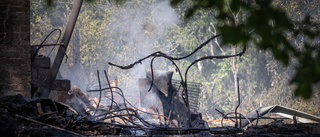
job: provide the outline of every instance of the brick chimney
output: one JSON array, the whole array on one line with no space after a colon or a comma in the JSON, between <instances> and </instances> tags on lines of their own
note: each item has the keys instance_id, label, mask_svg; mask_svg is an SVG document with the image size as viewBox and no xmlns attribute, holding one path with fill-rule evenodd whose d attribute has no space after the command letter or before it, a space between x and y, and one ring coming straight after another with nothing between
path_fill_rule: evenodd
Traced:
<instances>
[{"instance_id":1,"label":"brick chimney","mask_svg":"<svg viewBox=\"0 0 320 137\"><path fill-rule=\"evenodd\" d=\"M31 73L30 50L30 0L0 0L0 95L14 95L19 94L30 97L30 92L31 88L30 83Z\"/></svg>"}]
</instances>

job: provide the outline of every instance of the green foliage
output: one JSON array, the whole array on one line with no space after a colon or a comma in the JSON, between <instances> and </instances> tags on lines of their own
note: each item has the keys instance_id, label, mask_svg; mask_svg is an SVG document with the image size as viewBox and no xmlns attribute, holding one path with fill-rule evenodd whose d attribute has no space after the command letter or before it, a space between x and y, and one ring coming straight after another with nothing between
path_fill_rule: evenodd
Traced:
<instances>
[{"instance_id":1,"label":"green foliage","mask_svg":"<svg viewBox=\"0 0 320 137\"><path fill-rule=\"evenodd\" d=\"M277 6L272 4L270 0L263 0L252 2L234 0L228 1L217 1L197 0L192 3L186 11L185 18L190 18L200 10L215 9L220 12L216 19L218 19L225 23L217 27L217 28L222 35L223 44L234 44L247 45L249 41L256 41L255 45L257 45L260 49L270 51L276 59L285 65L288 66L291 60L296 59L298 60L299 67L295 67L297 72L297 73L291 82L297 84L296 93L297 96L302 96L310 99L313 85L320 82L320 80L315 78L310 80L308 76L315 75L315 77L320 77L317 73L308 70L314 70L315 65L310 64L317 64L319 61L317 57L311 57L307 58L308 56L306 52L302 52L296 45L292 44L287 36L288 33L294 33L296 36L301 34L313 40L320 36L319 29L314 29L314 23L311 22L308 16L300 23L295 23L290 19L288 17L285 11L287 7L284 7L284 10L280 10ZM239 19L238 14L242 14L246 16L243 20ZM181 1L170 1L176 5L183 2ZM259 41L254 40L256 36L259 37ZM319 48L313 50L320 52ZM299 29L294 28L294 23L298 28ZM280 2L279 1L275 1L276 4ZM304 41L306 47L307 41ZM301 27L303 26L309 26L307 27Z\"/></svg>"}]
</instances>

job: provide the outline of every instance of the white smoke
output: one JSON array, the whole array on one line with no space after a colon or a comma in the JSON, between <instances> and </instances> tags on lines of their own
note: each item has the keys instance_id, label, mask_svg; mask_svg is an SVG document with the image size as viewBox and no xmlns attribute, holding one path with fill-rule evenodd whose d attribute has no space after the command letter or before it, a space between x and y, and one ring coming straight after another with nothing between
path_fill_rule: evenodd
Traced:
<instances>
[{"instance_id":1,"label":"white smoke","mask_svg":"<svg viewBox=\"0 0 320 137\"><path fill-rule=\"evenodd\" d=\"M143 4L132 6L132 3L123 5L117 8L116 13L110 16L111 20L113 19L118 19L117 24L109 24L107 29L113 32L119 32L113 35L123 38L121 43L114 43L120 46L126 45L129 49L117 56L116 60L111 60L109 61L121 65L127 65L132 63L154 52L155 52L154 45L159 39L165 37L166 33L166 29L172 28L178 21L178 17L174 10L170 5L168 0L158 2L154 2L147 5ZM146 78L145 69L150 67L150 59L141 62L144 64L138 64L133 68L129 70L122 70L118 68L111 67L110 72L116 72L128 73L128 79L119 82L123 89L126 95L138 95L139 91L138 82L138 78Z\"/></svg>"}]
</instances>

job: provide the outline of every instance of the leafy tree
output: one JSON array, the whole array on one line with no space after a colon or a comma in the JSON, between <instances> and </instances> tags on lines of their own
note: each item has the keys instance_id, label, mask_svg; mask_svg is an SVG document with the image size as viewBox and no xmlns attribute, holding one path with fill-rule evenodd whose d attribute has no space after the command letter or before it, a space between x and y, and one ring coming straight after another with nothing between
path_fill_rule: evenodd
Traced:
<instances>
[{"instance_id":1,"label":"leafy tree","mask_svg":"<svg viewBox=\"0 0 320 137\"><path fill-rule=\"evenodd\" d=\"M301 96L305 98L310 98L312 93L312 87L319 83L320 79L320 74L319 63L320 55L318 54L320 50L318 45L314 42L320 34L318 29L315 28L315 23L308 16L303 20L299 22L295 22L291 21L284 11L271 2L271 0L251 1L239 1L235 0L225 1L197 0L187 9L186 17L190 17L202 9L210 10L211 9L219 11L219 13L216 17L220 21L225 23L217 27L221 34L222 34L223 44L240 44L244 46L248 44L251 41L255 43L261 50L269 50L276 59L285 65L288 66L292 60L297 60L297 64L295 67L296 74L289 82L296 85L295 92L296 96ZM294 39L298 37L300 34L307 39L302 42L303 44L300 50L297 46L290 42L290 39ZM236 20L235 16L239 16L234 12L242 10L245 14L244 21ZM182 0L172 0L171 3L174 6L180 4Z\"/></svg>"}]
</instances>

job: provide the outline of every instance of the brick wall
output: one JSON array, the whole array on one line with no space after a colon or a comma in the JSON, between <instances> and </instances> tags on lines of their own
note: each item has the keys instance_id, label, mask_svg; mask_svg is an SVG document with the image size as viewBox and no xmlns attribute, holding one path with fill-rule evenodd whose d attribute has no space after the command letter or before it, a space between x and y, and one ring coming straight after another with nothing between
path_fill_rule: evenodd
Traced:
<instances>
[{"instance_id":1,"label":"brick wall","mask_svg":"<svg viewBox=\"0 0 320 137\"><path fill-rule=\"evenodd\" d=\"M0 95L10 95L21 94L25 96L30 96L30 92L31 88L30 83L31 72L30 53L30 12L29 14L30 6L30 0L0 0Z\"/></svg>"}]
</instances>

